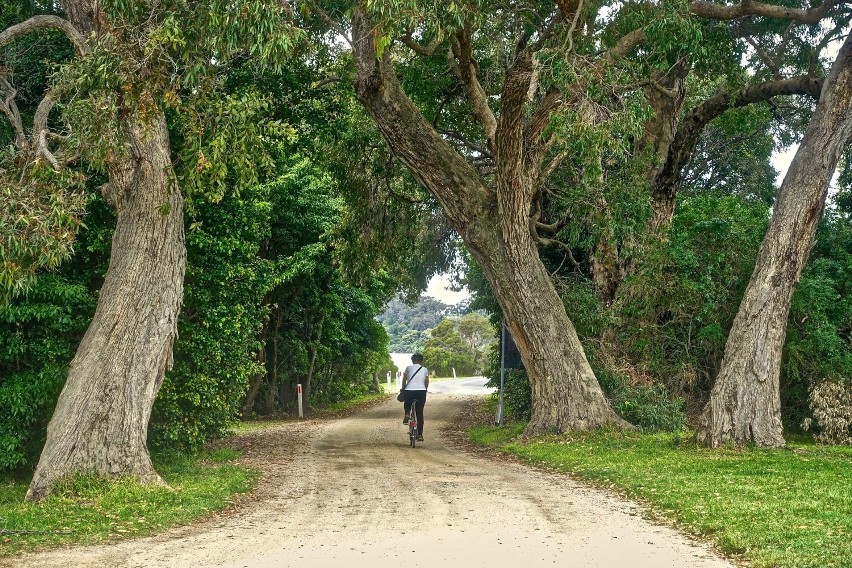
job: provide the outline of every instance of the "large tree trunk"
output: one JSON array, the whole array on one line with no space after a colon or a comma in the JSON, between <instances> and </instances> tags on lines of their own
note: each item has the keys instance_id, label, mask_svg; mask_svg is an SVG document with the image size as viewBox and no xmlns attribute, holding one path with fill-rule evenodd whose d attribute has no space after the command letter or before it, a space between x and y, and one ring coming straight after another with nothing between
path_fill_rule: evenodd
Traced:
<instances>
[{"instance_id":1,"label":"large tree trunk","mask_svg":"<svg viewBox=\"0 0 852 568\"><path fill-rule=\"evenodd\" d=\"M829 183L852 129L852 34L846 40L823 86L821 97L798 150L782 183L767 233L759 250L755 268L729 335L721 369L701 418L697 436L699 441L715 447L730 441L740 444L752 442L761 446L780 447L784 445L780 412L779 379L781 359L791 298L812 245L817 226L822 216Z\"/></svg>"},{"instance_id":2,"label":"large tree trunk","mask_svg":"<svg viewBox=\"0 0 852 568\"><path fill-rule=\"evenodd\" d=\"M144 483L163 483L151 464L146 443L149 418L154 400L172 360L172 348L182 296L186 254L184 240L182 195L172 175L168 134L164 116L160 114L145 125L138 121L126 127L129 159L110 169L110 181L103 193L115 210L117 218L109 265L94 317L70 366L68 378L48 427L47 439L27 495L28 499L40 499L48 493L56 481L65 476L80 472L111 476L131 476Z\"/></svg>"},{"instance_id":3,"label":"large tree trunk","mask_svg":"<svg viewBox=\"0 0 852 568\"><path fill-rule=\"evenodd\" d=\"M372 26L360 9L353 19L353 55L357 64L356 89L359 98L394 151L417 179L438 200L450 221L482 268L504 313L527 370L533 393L533 413L526 434L594 428L614 423L624 424L610 408L589 365L575 330L540 258L529 228L530 200L533 193L531 174L524 161L527 151L522 130L523 111L508 113L505 93L503 109L495 137L498 184L496 192L489 188L475 169L442 138L402 91L386 51L383 58L377 58ZM507 81L505 91L521 102L528 90L529 73L524 69Z\"/></svg>"},{"instance_id":4,"label":"large tree trunk","mask_svg":"<svg viewBox=\"0 0 852 568\"><path fill-rule=\"evenodd\" d=\"M517 233L500 256L492 257L475 253L495 293L527 371L532 390L532 415L524 435L596 428L609 424L624 425L611 409L586 358L582 345L534 245L528 233ZM499 242L505 234L496 229L492 238Z\"/></svg>"}]
</instances>

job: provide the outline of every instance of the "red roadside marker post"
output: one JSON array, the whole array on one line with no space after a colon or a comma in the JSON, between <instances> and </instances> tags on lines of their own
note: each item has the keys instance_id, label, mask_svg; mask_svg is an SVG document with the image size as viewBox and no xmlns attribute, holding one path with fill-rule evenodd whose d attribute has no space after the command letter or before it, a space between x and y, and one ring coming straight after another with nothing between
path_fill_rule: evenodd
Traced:
<instances>
[{"instance_id":1,"label":"red roadside marker post","mask_svg":"<svg viewBox=\"0 0 852 568\"><path fill-rule=\"evenodd\" d=\"M297 384L298 406L299 417L303 419L303 404L302 383Z\"/></svg>"}]
</instances>

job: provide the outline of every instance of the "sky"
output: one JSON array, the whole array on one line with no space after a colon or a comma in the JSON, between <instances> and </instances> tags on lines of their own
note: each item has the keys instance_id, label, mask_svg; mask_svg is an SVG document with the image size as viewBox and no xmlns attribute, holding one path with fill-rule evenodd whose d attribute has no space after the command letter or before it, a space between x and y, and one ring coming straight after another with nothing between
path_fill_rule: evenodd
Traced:
<instances>
[{"instance_id":1,"label":"sky","mask_svg":"<svg viewBox=\"0 0 852 568\"><path fill-rule=\"evenodd\" d=\"M470 297L470 295L467 289L457 292L450 289L450 274L440 274L432 277L428 284L425 294L435 298L448 305L454 305Z\"/></svg>"},{"instance_id":2,"label":"sky","mask_svg":"<svg viewBox=\"0 0 852 568\"><path fill-rule=\"evenodd\" d=\"M798 148L798 144L795 144L788 147L784 151L774 153L771 158L771 162L774 168L780 172L776 180L776 185L780 187L789 166Z\"/></svg>"}]
</instances>

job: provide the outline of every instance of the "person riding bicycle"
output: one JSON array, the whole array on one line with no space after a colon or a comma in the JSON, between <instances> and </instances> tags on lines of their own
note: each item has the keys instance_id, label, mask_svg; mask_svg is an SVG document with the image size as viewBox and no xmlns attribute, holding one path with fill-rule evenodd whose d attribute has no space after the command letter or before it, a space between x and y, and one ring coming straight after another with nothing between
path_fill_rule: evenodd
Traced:
<instances>
[{"instance_id":1,"label":"person riding bicycle","mask_svg":"<svg viewBox=\"0 0 852 568\"><path fill-rule=\"evenodd\" d=\"M403 424L408 424L411 415L412 403L414 406L414 411L417 419L418 441L423 441L423 431L424 423L423 410L426 400L426 396L429 383L429 378L428 369L422 365L423 357L420 353L416 353L411 356L412 365L407 366L403 372L402 387L404 399L404 409L405 415L403 420Z\"/></svg>"}]
</instances>

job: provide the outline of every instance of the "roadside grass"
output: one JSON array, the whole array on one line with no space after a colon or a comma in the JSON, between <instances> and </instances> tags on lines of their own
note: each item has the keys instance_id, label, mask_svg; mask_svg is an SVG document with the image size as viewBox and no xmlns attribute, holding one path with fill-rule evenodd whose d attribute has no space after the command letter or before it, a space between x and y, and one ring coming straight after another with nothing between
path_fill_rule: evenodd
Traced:
<instances>
[{"instance_id":1,"label":"roadside grass","mask_svg":"<svg viewBox=\"0 0 852 568\"><path fill-rule=\"evenodd\" d=\"M310 418L331 415L348 410L353 407L387 398L389 393L385 393L383 384L381 392L359 395L352 399L340 402L311 408L305 415ZM235 423L232 427L234 435L261 431L279 424L284 420L299 420L296 410L286 414L267 417L260 417Z\"/></svg>"},{"instance_id":2,"label":"roadside grass","mask_svg":"<svg viewBox=\"0 0 852 568\"><path fill-rule=\"evenodd\" d=\"M122 538L148 535L175 526L185 524L214 512L229 508L236 496L250 491L257 483L258 473L233 463L240 456L236 450L224 448L191 456L171 451L151 454L155 467L171 488L143 487L131 480L107 480L102 478L80 477L65 483L52 495L40 503L27 503L24 499L29 481L0 477L0 556L65 544L90 544L115 541Z\"/></svg>"},{"instance_id":3,"label":"roadside grass","mask_svg":"<svg viewBox=\"0 0 852 568\"><path fill-rule=\"evenodd\" d=\"M820 446L801 438L790 440L786 449L778 450L725 448L714 450L698 447L688 432L676 434L645 434L608 431L551 436L522 441L518 438L526 424L512 424L504 427L480 427L469 430L470 439L478 445L489 446L537 465L567 473L647 503L654 514L715 543L722 552L747 561L751 566L789 568L852 567L852 447Z\"/></svg>"}]
</instances>

